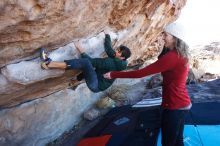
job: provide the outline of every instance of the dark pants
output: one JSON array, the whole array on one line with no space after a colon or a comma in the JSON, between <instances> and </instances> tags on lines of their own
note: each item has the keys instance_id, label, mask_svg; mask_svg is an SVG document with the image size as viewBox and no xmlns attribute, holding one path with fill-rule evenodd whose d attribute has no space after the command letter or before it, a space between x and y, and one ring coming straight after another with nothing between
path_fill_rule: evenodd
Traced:
<instances>
[{"instance_id":1,"label":"dark pants","mask_svg":"<svg viewBox=\"0 0 220 146\"><path fill-rule=\"evenodd\" d=\"M162 131L162 146L184 146L183 141L184 122L185 116L188 111L189 110L173 110L163 109L162 114L162 123L161 127Z\"/></svg>"},{"instance_id":2,"label":"dark pants","mask_svg":"<svg viewBox=\"0 0 220 146\"><path fill-rule=\"evenodd\" d=\"M82 59L77 59L67 60L63 61L67 64L67 69L78 69L82 71L83 72L86 83L89 89L94 92L98 92L100 91L98 87L98 82L97 75L91 63L88 59L84 58L80 58Z\"/></svg>"}]
</instances>

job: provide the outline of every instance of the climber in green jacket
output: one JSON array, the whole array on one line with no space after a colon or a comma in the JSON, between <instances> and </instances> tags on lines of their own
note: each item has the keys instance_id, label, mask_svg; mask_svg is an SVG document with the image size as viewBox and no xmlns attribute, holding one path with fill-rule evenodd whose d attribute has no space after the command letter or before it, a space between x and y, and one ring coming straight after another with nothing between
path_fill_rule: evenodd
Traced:
<instances>
[{"instance_id":1,"label":"climber in green jacket","mask_svg":"<svg viewBox=\"0 0 220 146\"><path fill-rule=\"evenodd\" d=\"M121 45L115 50L113 50L110 36L109 34L105 34L105 40L104 44L105 48L105 52L109 56L105 58L92 58L87 54L84 51L79 42L74 43L76 48L81 54L81 58L78 59L64 60L64 62L56 62L51 60L45 52L45 49L41 48L41 57L43 61L40 66L44 69L54 69L52 68L61 69L74 69L81 70L85 79L87 85L90 90L94 92L98 92L103 91L112 85L115 79L107 79L103 77L103 73L104 74L110 71L121 71L126 69L127 65L127 59L131 56L131 52L130 49L125 46Z\"/></svg>"}]
</instances>

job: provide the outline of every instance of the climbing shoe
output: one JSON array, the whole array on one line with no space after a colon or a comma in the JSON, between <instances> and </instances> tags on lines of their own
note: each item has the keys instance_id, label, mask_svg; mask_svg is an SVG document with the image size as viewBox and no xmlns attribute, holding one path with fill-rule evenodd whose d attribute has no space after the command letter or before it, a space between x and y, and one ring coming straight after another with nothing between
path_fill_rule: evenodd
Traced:
<instances>
[{"instance_id":1,"label":"climbing shoe","mask_svg":"<svg viewBox=\"0 0 220 146\"><path fill-rule=\"evenodd\" d=\"M47 61L42 62L41 64L41 68L44 69L49 69L48 65L50 65L48 64L52 61L49 57L47 60Z\"/></svg>"},{"instance_id":2,"label":"climbing shoe","mask_svg":"<svg viewBox=\"0 0 220 146\"><path fill-rule=\"evenodd\" d=\"M41 68L44 69L48 70L49 69L48 64L53 60L49 58L47 54L45 49L44 48L40 48L40 57L43 62L41 64Z\"/></svg>"},{"instance_id":3,"label":"climbing shoe","mask_svg":"<svg viewBox=\"0 0 220 146\"><path fill-rule=\"evenodd\" d=\"M50 59L47 54L45 49L44 48L40 48L40 56L41 60L45 62L46 61L49 59Z\"/></svg>"},{"instance_id":4,"label":"climbing shoe","mask_svg":"<svg viewBox=\"0 0 220 146\"><path fill-rule=\"evenodd\" d=\"M45 70L48 70L50 68L46 65L49 65L45 63L47 62L42 62L41 64L41 68Z\"/></svg>"}]
</instances>

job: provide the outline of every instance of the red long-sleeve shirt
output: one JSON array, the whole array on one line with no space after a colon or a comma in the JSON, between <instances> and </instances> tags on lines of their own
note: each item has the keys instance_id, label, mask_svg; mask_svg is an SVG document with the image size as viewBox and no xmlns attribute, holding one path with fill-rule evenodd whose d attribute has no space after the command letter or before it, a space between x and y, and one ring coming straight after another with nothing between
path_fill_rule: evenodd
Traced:
<instances>
[{"instance_id":1,"label":"red long-sleeve shirt","mask_svg":"<svg viewBox=\"0 0 220 146\"><path fill-rule=\"evenodd\" d=\"M163 98L162 103L162 107L169 109L178 109L183 108L187 106L191 103L186 87L186 80L188 75L189 67L189 66L184 58L179 56L175 50L173 50L160 57L158 60L152 64L139 70L124 72L111 72L110 74L111 78L139 78L144 77L148 75L159 73L161 72L163 77L163 89L162 96Z\"/></svg>"}]
</instances>

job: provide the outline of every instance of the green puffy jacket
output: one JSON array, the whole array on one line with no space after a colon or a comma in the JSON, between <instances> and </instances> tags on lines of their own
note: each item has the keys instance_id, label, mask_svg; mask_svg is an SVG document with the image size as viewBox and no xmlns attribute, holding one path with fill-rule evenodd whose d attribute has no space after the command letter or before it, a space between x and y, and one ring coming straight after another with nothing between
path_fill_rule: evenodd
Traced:
<instances>
[{"instance_id":1,"label":"green puffy jacket","mask_svg":"<svg viewBox=\"0 0 220 146\"><path fill-rule=\"evenodd\" d=\"M104 58L92 58L85 53L82 53L81 56L82 58L86 58L90 60L92 64L96 71L98 80L98 85L99 89L102 91L106 89L112 85L115 79L107 79L103 77L103 73L104 74L111 71L121 71L125 69L126 69L127 65L127 61L118 59L119 58L115 58L115 52L112 47L110 35L106 34L105 36L105 40L104 44L105 48L105 52L107 53L108 57Z\"/></svg>"}]
</instances>

